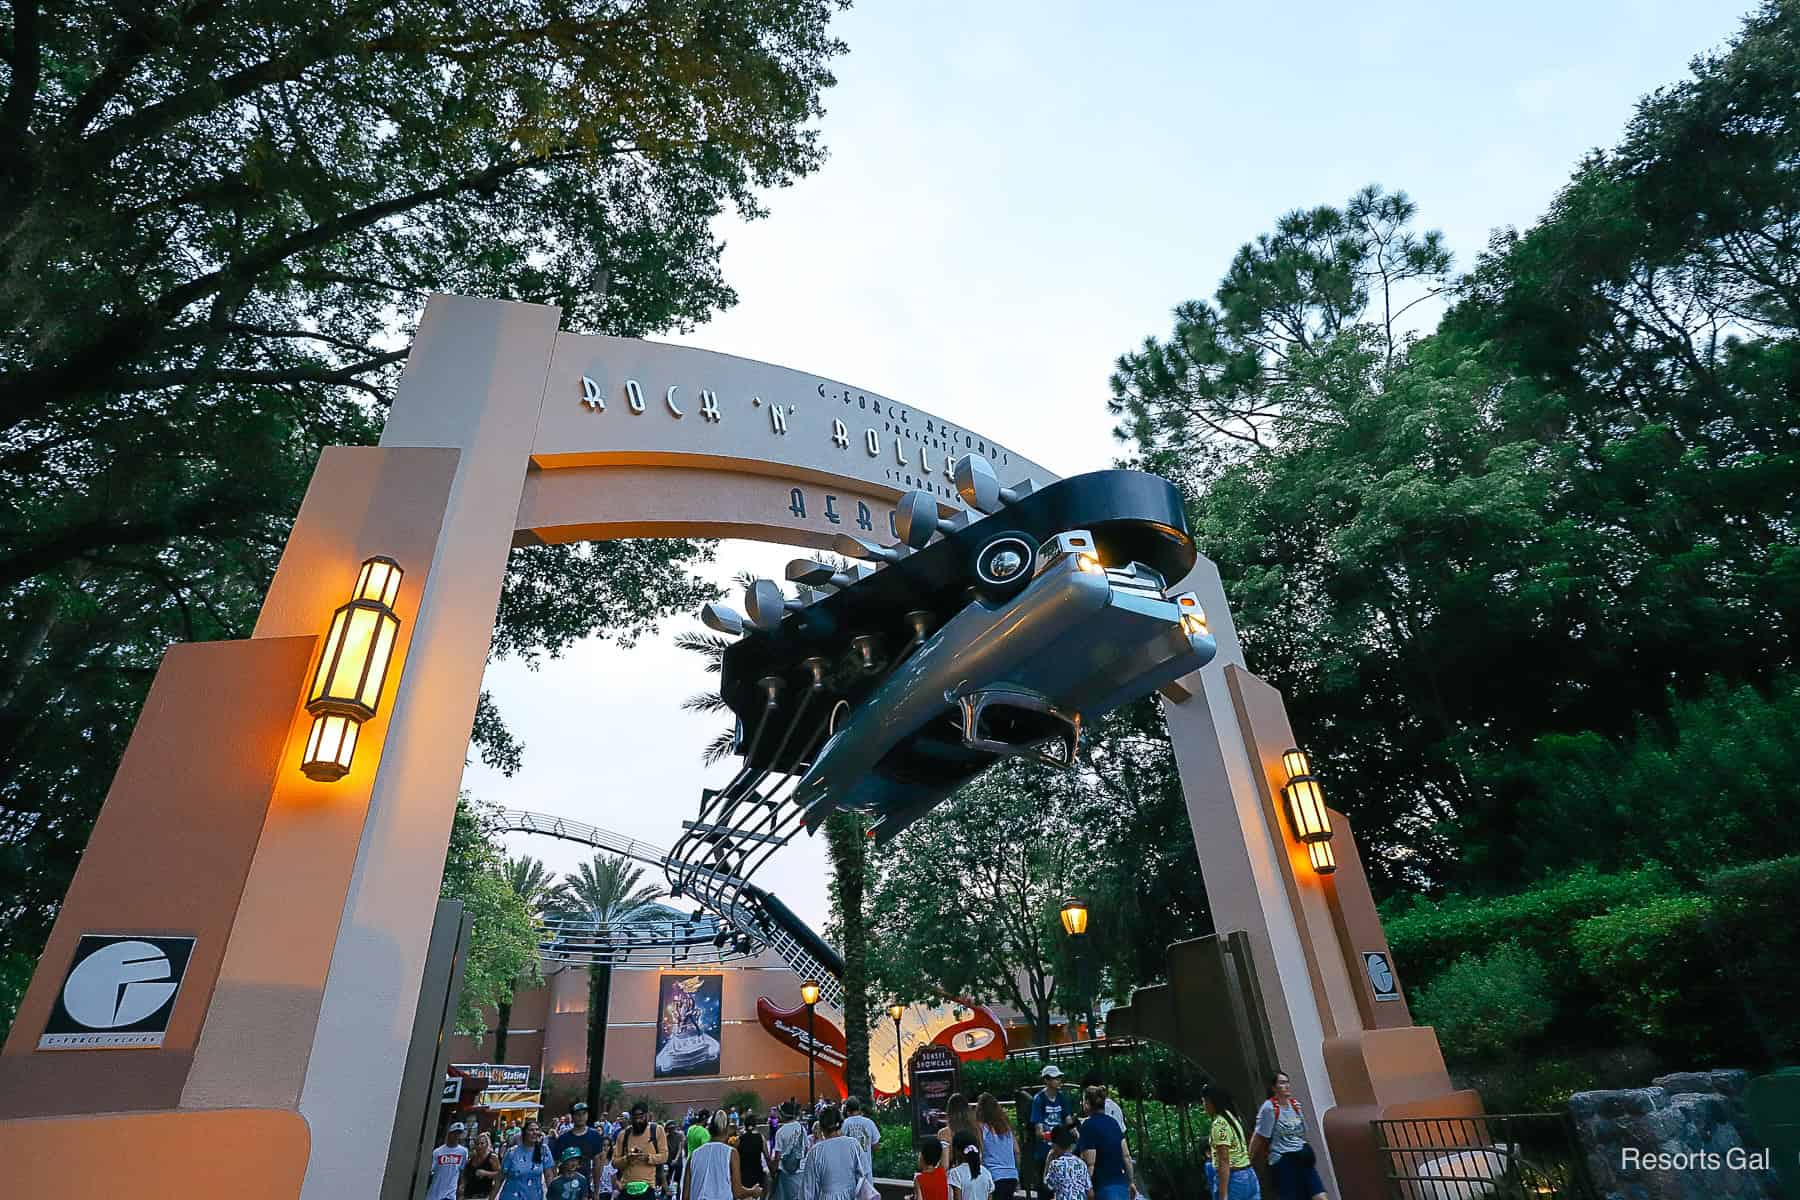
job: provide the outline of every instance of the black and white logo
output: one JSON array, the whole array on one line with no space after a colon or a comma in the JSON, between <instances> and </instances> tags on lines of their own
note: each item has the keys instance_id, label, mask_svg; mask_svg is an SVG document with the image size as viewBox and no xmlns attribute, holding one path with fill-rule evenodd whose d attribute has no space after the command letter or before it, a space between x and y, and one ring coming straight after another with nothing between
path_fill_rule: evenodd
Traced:
<instances>
[{"instance_id":1,"label":"black and white logo","mask_svg":"<svg viewBox=\"0 0 1800 1200\"><path fill-rule=\"evenodd\" d=\"M41 1049L152 1048L161 1046L195 939L190 937L85 934L81 937L37 1048Z\"/></svg>"},{"instance_id":2,"label":"black and white logo","mask_svg":"<svg viewBox=\"0 0 1800 1200\"><path fill-rule=\"evenodd\" d=\"M1362 952L1367 973L1376 1001L1399 1000L1400 994L1396 978L1386 955L1379 952Z\"/></svg>"}]
</instances>

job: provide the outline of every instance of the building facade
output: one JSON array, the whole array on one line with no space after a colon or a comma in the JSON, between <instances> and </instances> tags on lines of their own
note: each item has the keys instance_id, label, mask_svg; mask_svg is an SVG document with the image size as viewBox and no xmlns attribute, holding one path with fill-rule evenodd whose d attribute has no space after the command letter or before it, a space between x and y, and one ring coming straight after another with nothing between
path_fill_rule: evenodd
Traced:
<instances>
[{"instance_id":1,"label":"building facade","mask_svg":"<svg viewBox=\"0 0 1800 1200\"><path fill-rule=\"evenodd\" d=\"M622 1081L626 1098L647 1097L677 1117L688 1108L712 1108L728 1092L753 1091L763 1107L793 1097L803 1103L808 1095L807 1056L774 1038L759 1021L756 1001L763 996L784 1010L799 1004L800 979L771 951L733 964L688 970L680 966L612 968L603 1075ZM519 988L511 1008L504 1054L505 1062L531 1067L533 1080L541 1080L547 1116L557 1117L586 1090L589 995L589 969L580 965L547 961L540 964L544 985ZM700 979L706 994L718 978L717 1063L658 1064L658 1050L668 1045L668 1031L659 1042L659 1026L665 1025L667 990ZM450 1062L492 1062L496 1044L494 1012L484 1014L491 1029L478 1041L461 1034L452 1038ZM836 1088L826 1071L815 1073L817 1095L836 1098Z\"/></svg>"}]
</instances>

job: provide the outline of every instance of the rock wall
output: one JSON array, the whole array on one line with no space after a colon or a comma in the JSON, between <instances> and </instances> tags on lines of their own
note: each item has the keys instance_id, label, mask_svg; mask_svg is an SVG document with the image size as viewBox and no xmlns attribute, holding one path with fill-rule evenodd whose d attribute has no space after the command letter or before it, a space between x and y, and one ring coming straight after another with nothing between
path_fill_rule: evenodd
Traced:
<instances>
[{"instance_id":1,"label":"rock wall","mask_svg":"<svg viewBox=\"0 0 1800 1200\"><path fill-rule=\"evenodd\" d=\"M1778 1200L1782 1196L1766 1150L1754 1142L1742 1103L1750 1075L1741 1070L1679 1073L1658 1077L1649 1088L1575 1093L1570 1100L1570 1110L1589 1175L1603 1200Z\"/></svg>"}]
</instances>

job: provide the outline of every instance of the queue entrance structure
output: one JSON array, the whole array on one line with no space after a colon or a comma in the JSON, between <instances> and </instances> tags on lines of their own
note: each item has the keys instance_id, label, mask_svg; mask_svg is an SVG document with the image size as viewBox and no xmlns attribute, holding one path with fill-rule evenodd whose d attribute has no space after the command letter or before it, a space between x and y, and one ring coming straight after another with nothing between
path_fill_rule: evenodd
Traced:
<instances>
[{"instance_id":1,"label":"queue entrance structure","mask_svg":"<svg viewBox=\"0 0 1800 1200\"><path fill-rule=\"evenodd\" d=\"M429 301L378 446L329 448L322 454L250 638L173 646L163 660L0 1059L0 1134L22 1154L21 1194L111 1197L123 1183L147 1195L241 1196L247 1168L267 1196L338 1200L380 1193L427 968L445 850L509 553L513 546L636 537L740 537L824 550L839 533L889 541L897 497L924 489L952 516L963 504L952 481L956 457L979 453L1008 487L1057 475L990 437L911 405L807 373L697 349L560 331L558 308L439 295ZM1337 1197L1376 1195L1364 1154L1372 1118L1479 1112L1478 1096L1453 1092L1432 1030L1413 1026L1347 826L1337 819L1334 875L1321 875L1282 815L1283 753L1297 743L1278 692L1247 671L1216 568L1203 555L1180 588L1198 593L1219 649L1213 662L1161 690L1215 926L1242 943L1256 1002L1246 1016L1324 1129L1319 1165ZM388 669L342 707L321 706L319 658L344 644L332 622L349 595L383 587L358 569L371 559L400 573L369 636L393 639ZM314 769L335 750L341 775Z\"/></svg>"}]
</instances>

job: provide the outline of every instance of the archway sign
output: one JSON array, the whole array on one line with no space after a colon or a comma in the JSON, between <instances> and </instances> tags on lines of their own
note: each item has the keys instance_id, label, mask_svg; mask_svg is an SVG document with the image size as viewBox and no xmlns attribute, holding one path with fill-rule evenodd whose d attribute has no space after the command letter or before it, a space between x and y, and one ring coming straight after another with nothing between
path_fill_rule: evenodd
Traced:
<instances>
[{"instance_id":1,"label":"archway sign","mask_svg":"<svg viewBox=\"0 0 1800 1200\"><path fill-rule=\"evenodd\" d=\"M895 498L924 487L953 515L952 456L981 453L1007 486L1056 476L987 432L837 381L718 353L631 340L559 333L556 308L441 296L430 300L378 447L332 447L322 455L250 639L173 646L165 657L0 1060L0 1128L25 1157L22 1194L113 1195L122 1161L145 1194L240 1195L242 1166L217 1146L254 1146L263 1194L318 1199L373 1195L384 1176L415 1024L452 814L509 551L515 545L626 537L740 537L821 548L842 531L890 541ZM1292 734L1279 695L1246 671L1216 570L1204 557L1178 589L1198 592L1220 649L1212 664L1164 689L1166 711L1216 925L1248 933L1268 1038L1312 1113L1324 1114L1331 1149L1320 1165L1344 1173L1378 1114L1457 1111L1433 1032L1411 1026L1347 828L1338 817L1335 876L1317 876L1276 811ZM355 585L370 638L393 638L387 672L335 689L342 640L325 636ZM623 743L630 730L595 729L596 774ZM1365 954L1384 964L1375 988Z\"/></svg>"}]
</instances>

